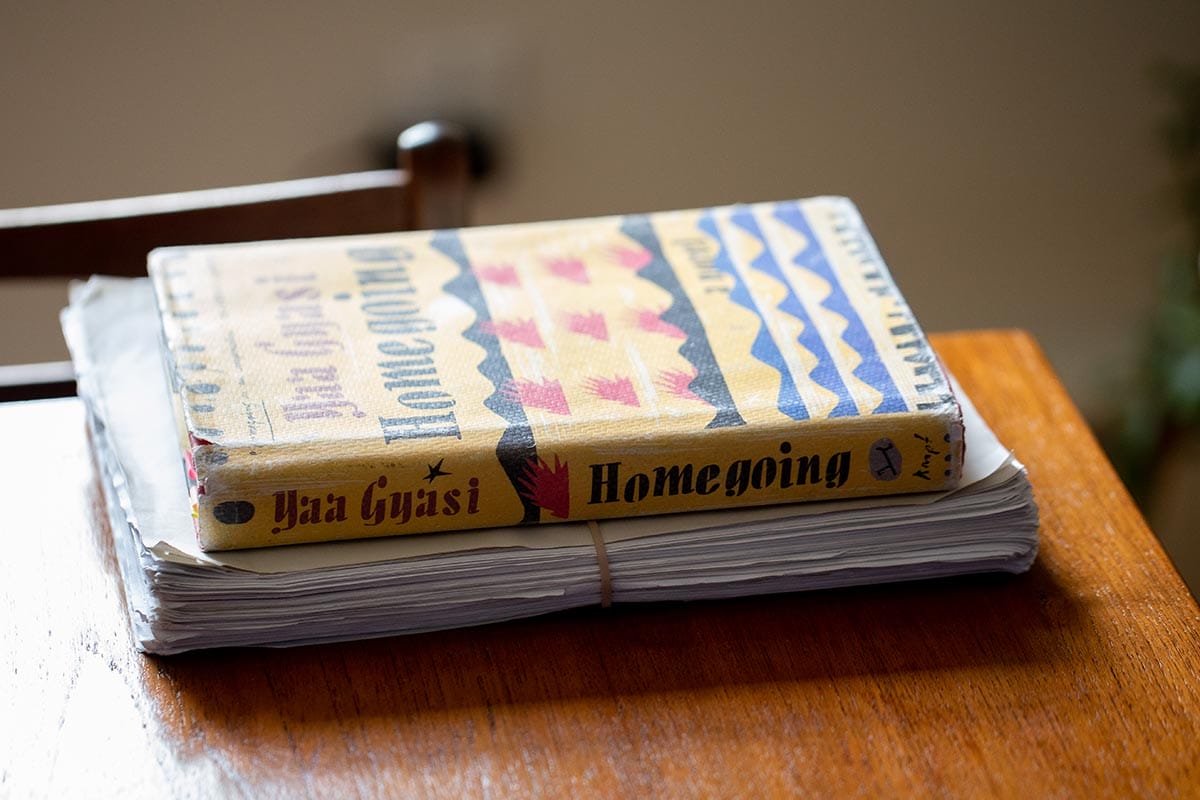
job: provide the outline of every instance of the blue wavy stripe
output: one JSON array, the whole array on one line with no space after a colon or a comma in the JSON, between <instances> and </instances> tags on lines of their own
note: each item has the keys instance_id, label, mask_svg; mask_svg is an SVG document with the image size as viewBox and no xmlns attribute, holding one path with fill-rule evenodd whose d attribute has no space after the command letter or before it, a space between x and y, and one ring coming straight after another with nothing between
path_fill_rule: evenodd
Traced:
<instances>
[{"instance_id":1,"label":"blue wavy stripe","mask_svg":"<svg viewBox=\"0 0 1200 800\"><path fill-rule=\"evenodd\" d=\"M840 337L860 356L861 362L852 372L857 378L878 391L883 397L872 413L877 414L908 411L908 406L876 349L873 340L842 287L817 239L798 205L794 203L776 204L774 216L803 236L807 243L805 249L793 258L793 263L816 274L829 283L832 292L820 305L846 319L848 325Z\"/></svg>"},{"instance_id":2,"label":"blue wavy stripe","mask_svg":"<svg viewBox=\"0 0 1200 800\"><path fill-rule=\"evenodd\" d=\"M858 415L858 408L818 330L777 263L751 210L745 207L731 213L731 222L755 238L762 247L762 251L750 264L751 268L770 277L786 290L786 295L775 308L801 322L802 327L796 341L817 359L817 364L808 372L808 377L821 387L835 394L839 401L830 413L830 417L853 416Z\"/></svg>"},{"instance_id":3,"label":"blue wavy stripe","mask_svg":"<svg viewBox=\"0 0 1200 800\"><path fill-rule=\"evenodd\" d=\"M727 247L721 236L712 212L708 211L702 215L697 227L718 243L719 250L712 263L713 267L731 278L734 285L729 294L730 300L755 314L759 320L759 329L750 351L754 358L778 372L781 380L777 400L777 406L780 412L791 418L799 420L808 419L810 415L799 393L787 364L770 332L768 325L741 276L737 272L730 258Z\"/></svg>"},{"instance_id":4,"label":"blue wavy stripe","mask_svg":"<svg viewBox=\"0 0 1200 800\"><path fill-rule=\"evenodd\" d=\"M677 351L696 369L696 376L689 385L690 390L714 408L715 416L705 427L716 428L746 425L745 420L738 411L719 365L716 360L702 324L671 263L664 257L661 245L650 218L644 215L632 215L622 218L621 232L642 246L652 257L652 261L637 272L638 277L652 283L670 294L673 299L670 305L659 318L683 330L687 337Z\"/></svg>"}]
</instances>

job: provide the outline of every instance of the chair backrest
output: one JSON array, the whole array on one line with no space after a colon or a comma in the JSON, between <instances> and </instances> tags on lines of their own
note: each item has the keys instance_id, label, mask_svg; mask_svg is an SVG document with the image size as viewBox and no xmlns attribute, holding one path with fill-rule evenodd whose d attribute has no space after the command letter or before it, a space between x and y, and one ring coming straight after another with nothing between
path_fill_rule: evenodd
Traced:
<instances>
[{"instance_id":1,"label":"chair backrest","mask_svg":"<svg viewBox=\"0 0 1200 800\"><path fill-rule=\"evenodd\" d=\"M466 200L470 177L467 137L464 129L448 123L424 122L404 130L398 138L398 168L264 184L60 205L0 210L0 278L35 277L82 277L93 274L136 276L145 274L147 253L154 247L456 227L466 224ZM0 401L71 395L75 389L69 361L48 364L0 366Z\"/></svg>"}]
</instances>

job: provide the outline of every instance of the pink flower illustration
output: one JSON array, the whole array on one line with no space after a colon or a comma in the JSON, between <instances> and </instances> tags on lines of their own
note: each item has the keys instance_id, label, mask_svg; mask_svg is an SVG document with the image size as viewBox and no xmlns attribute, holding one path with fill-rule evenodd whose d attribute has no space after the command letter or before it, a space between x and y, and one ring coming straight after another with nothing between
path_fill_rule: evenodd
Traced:
<instances>
[{"instance_id":1,"label":"pink flower illustration","mask_svg":"<svg viewBox=\"0 0 1200 800\"><path fill-rule=\"evenodd\" d=\"M567 462L561 462L555 454L553 467L540 457L531 459L526 463L520 481L522 495L540 508L549 512L552 516L562 519L569 518L570 508L569 473Z\"/></svg>"},{"instance_id":2,"label":"pink flower illustration","mask_svg":"<svg viewBox=\"0 0 1200 800\"><path fill-rule=\"evenodd\" d=\"M640 402L632 384L631 379L627 377L605 378L593 376L586 379L585 384L588 392L601 399L618 402L628 406L639 407Z\"/></svg>"},{"instance_id":3,"label":"pink flower illustration","mask_svg":"<svg viewBox=\"0 0 1200 800\"><path fill-rule=\"evenodd\" d=\"M479 328L485 333L493 335L505 340L537 348L544 348L545 346L534 321L530 319L524 320L484 320L479 323Z\"/></svg>"},{"instance_id":4,"label":"pink flower illustration","mask_svg":"<svg viewBox=\"0 0 1200 800\"><path fill-rule=\"evenodd\" d=\"M581 260L576 258L560 258L545 261L546 266L552 274L578 284L587 284L591 282L587 272L585 263Z\"/></svg>"},{"instance_id":5,"label":"pink flower illustration","mask_svg":"<svg viewBox=\"0 0 1200 800\"><path fill-rule=\"evenodd\" d=\"M539 383L528 380L508 379L501 392L507 397L517 401L527 408L538 408L567 417L571 414L565 394L559 381L544 379Z\"/></svg>"},{"instance_id":6,"label":"pink flower illustration","mask_svg":"<svg viewBox=\"0 0 1200 800\"><path fill-rule=\"evenodd\" d=\"M653 261L653 256L648 250L638 247L613 247L609 252L619 265L635 271L642 269Z\"/></svg>"},{"instance_id":7,"label":"pink flower illustration","mask_svg":"<svg viewBox=\"0 0 1200 800\"><path fill-rule=\"evenodd\" d=\"M589 336L600 341L608 341L609 336L604 316L600 312L590 311L585 313L571 312L564 315L565 324L569 331Z\"/></svg>"},{"instance_id":8,"label":"pink flower illustration","mask_svg":"<svg viewBox=\"0 0 1200 800\"><path fill-rule=\"evenodd\" d=\"M474 272L479 279L488 283L507 286L518 286L520 281L513 264L490 264L488 265L480 265L474 268Z\"/></svg>"},{"instance_id":9,"label":"pink flower illustration","mask_svg":"<svg viewBox=\"0 0 1200 800\"><path fill-rule=\"evenodd\" d=\"M706 402L691 390L690 385L698 373L692 372L685 372L681 370L661 370L655 383L667 393L685 399L691 399Z\"/></svg>"},{"instance_id":10,"label":"pink flower illustration","mask_svg":"<svg viewBox=\"0 0 1200 800\"><path fill-rule=\"evenodd\" d=\"M656 312L649 309L638 309L633 311L633 317L638 328L645 332L659 334L680 339L686 339L688 334L673 324L660 319L665 310Z\"/></svg>"}]
</instances>

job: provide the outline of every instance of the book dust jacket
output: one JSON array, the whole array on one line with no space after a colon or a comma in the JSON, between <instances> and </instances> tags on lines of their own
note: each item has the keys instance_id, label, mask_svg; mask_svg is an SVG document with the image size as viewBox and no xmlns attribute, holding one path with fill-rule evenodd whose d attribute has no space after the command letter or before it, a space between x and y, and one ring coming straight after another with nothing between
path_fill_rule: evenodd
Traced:
<instances>
[{"instance_id":1,"label":"book dust jacket","mask_svg":"<svg viewBox=\"0 0 1200 800\"><path fill-rule=\"evenodd\" d=\"M959 480L963 457L961 413L932 351L898 291L852 203L840 197L525 225L157 250L151 261L187 473L192 484L199 541L208 550L949 489Z\"/></svg>"}]
</instances>

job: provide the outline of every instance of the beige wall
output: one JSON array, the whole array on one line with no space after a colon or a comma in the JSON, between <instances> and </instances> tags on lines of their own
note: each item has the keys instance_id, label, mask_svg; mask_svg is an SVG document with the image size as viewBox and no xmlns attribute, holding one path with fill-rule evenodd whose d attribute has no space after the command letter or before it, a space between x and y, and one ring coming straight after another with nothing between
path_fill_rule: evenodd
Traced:
<instances>
[{"instance_id":1,"label":"beige wall","mask_svg":"<svg viewBox=\"0 0 1200 800\"><path fill-rule=\"evenodd\" d=\"M1166 104L1149 79L1149 66L1164 58L1195 59L1200 10L1198 2L924 2L462 3L153 3L11 3L0 14L0 208L288 178L371 167L400 126L435 115L479 125L497 144L498 169L478 195L476 222L495 222L838 193L856 199L909 299L928 329L1021 325L1037 334L1083 407L1095 413L1126 363L1135 323L1147 310L1157 259L1172 243L1171 216L1162 199L1166 171L1152 131ZM56 353L52 299L31 303L11 288L0 290L0 345L37 359L28 338Z\"/></svg>"}]
</instances>

